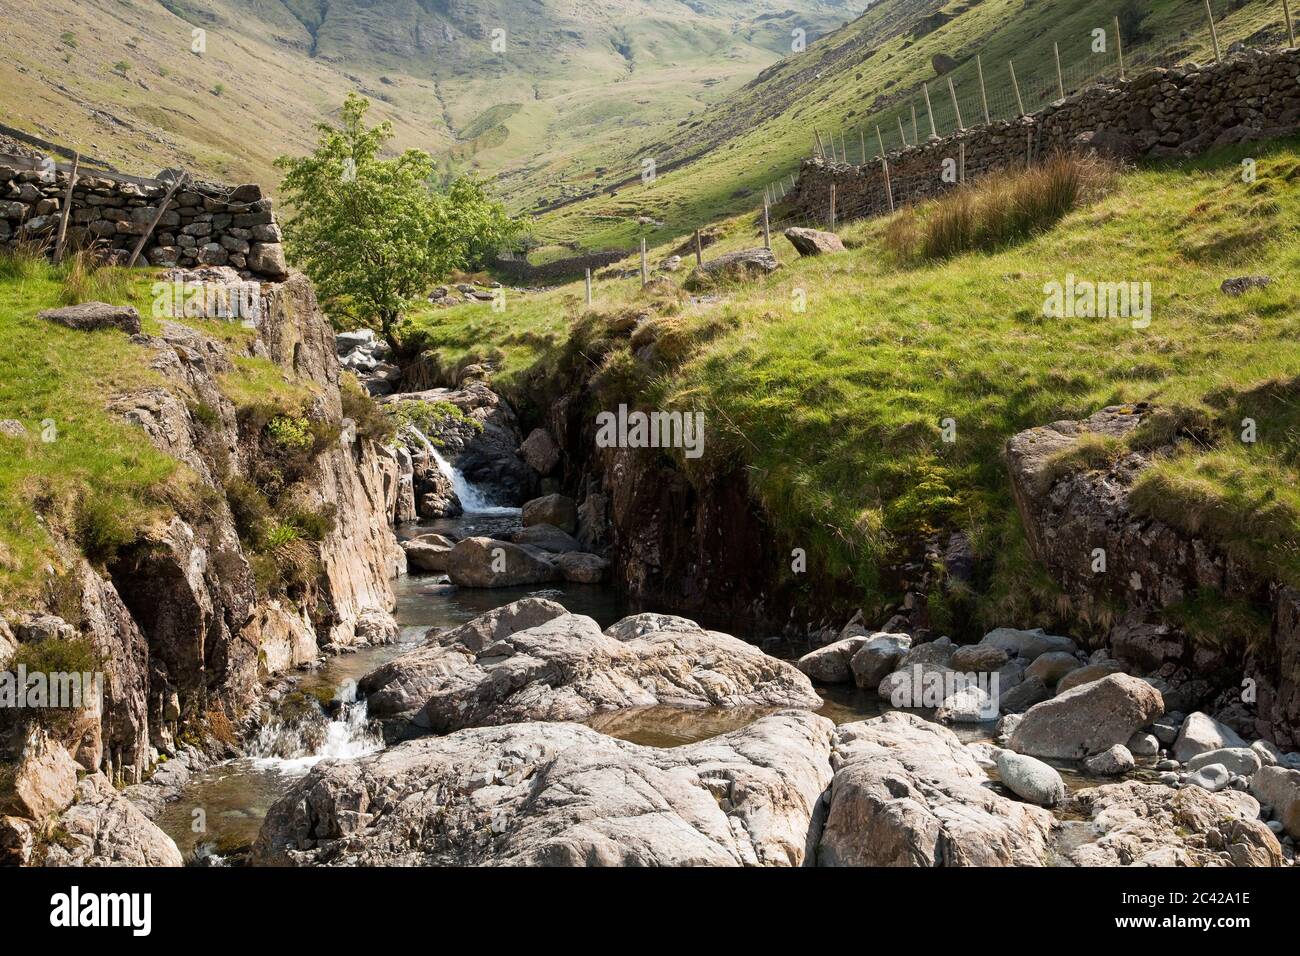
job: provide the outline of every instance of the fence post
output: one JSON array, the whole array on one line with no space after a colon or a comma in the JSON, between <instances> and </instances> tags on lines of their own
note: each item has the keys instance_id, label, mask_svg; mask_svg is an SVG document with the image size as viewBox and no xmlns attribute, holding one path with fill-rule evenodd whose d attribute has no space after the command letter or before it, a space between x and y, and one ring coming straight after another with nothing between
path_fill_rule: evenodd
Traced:
<instances>
[{"instance_id":1,"label":"fence post","mask_svg":"<svg viewBox=\"0 0 1300 956\"><path fill-rule=\"evenodd\" d=\"M702 265L702 244L699 230L697 228L694 232L694 244L695 254L698 266Z\"/></svg>"},{"instance_id":2,"label":"fence post","mask_svg":"<svg viewBox=\"0 0 1300 956\"><path fill-rule=\"evenodd\" d=\"M79 152L75 153L61 216L54 255L55 264L61 263L63 256L66 234L72 207L74 188L78 172L79 162Z\"/></svg>"},{"instance_id":3,"label":"fence post","mask_svg":"<svg viewBox=\"0 0 1300 956\"><path fill-rule=\"evenodd\" d=\"M1064 99L1066 95L1063 80L1063 76L1059 52L1059 44L1054 41L1054 51L1056 67L1058 78L1058 89L1060 94L1060 98Z\"/></svg>"},{"instance_id":4,"label":"fence post","mask_svg":"<svg viewBox=\"0 0 1300 956\"><path fill-rule=\"evenodd\" d=\"M643 236L640 241L640 256L641 276L644 287L648 282L648 266L646 240Z\"/></svg>"},{"instance_id":5,"label":"fence post","mask_svg":"<svg viewBox=\"0 0 1300 956\"><path fill-rule=\"evenodd\" d=\"M923 81L923 89L932 137L937 138L937 132L930 98L928 90L928 82Z\"/></svg>"},{"instance_id":6,"label":"fence post","mask_svg":"<svg viewBox=\"0 0 1300 956\"><path fill-rule=\"evenodd\" d=\"M889 209L891 215L895 210L894 201L892 193L892 185L887 158L882 154L881 158L883 169Z\"/></svg>"},{"instance_id":7,"label":"fence post","mask_svg":"<svg viewBox=\"0 0 1300 956\"><path fill-rule=\"evenodd\" d=\"M1032 146L1033 134L1032 129L1027 129L1026 169L1032 166Z\"/></svg>"},{"instance_id":8,"label":"fence post","mask_svg":"<svg viewBox=\"0 0 1300 956\"><path fill-rule=\"evenodd\" d=\"M764 249L771 250L769 215L769 204L766 192L764 196L763 213L763 221Z\"/></svg>"},{"instance_id":9,"label":"fence post","mask_svg":"<svg viewBox=\"0 0 1300 956\"><path fill-rule=\"evenodd\" d=\"M947 80L953 104L959 132L965 129L960 110L958 100L955 91L955 86L950 75Z\"/></svg>"},{"instance_id":10,"label":"fence post","mask_svg":"<svg viewBox=\"0 0 1300 956\"><path fill-rule=\"evenodd\" d=\"M966 179L965 171L966 159L966 149L964 139L959 144L959 183L964 186Z\"/></svg>"},{"instance_id":11,"label":"fence post","mask_svg":"<svg viewBox=\"0 0 1300 956\"><path fill-rule=\"evenodd\" d=\"M588 308L592 307L592 278L591 269L587 267L585 277L585 301Z\"/></svg>"},{"instance_id":12,"label":"fence post","mask_svg":"<svg viewBox=\"0 0 1300 956\"><path fill-rule=\"evenodd\" d=\"M882 133L879 124L877 124L876 128L879 150L882 157L885 155L886 151L884 146Z\"/></svg>"},{"instance_id":13,"label":"fence post","mask_svg":"<svg viewBox=\"0 0 1300 956\"><path fill-rule=\"evenodd\" d=\"M862 160L861 161L864 166L867 162L867 157L865 143L865 130L860 126L859 132L860 144Z\"/></svg>"},{"instance_id":14,"label":"fence post","mask_svg":"<svg viewBox=\"0 0 1300 956\"><path fill-rule=\"evenodd\" d=\"M1116 38L1116 44L1119 64L1120 78L1122 80L1126 79L1126 73L1123 56L1122 40L1120 22L1117 15L1114 19Z\"/></svg>"},{"instance_id":15,"label":"fence post","mask_svg":"<svg viewBox=\"0 0 1300 956\"><path fill-rule=\"evenodd\" d=\"M834 231L836 223L836 186L833 181L830 185L830 230Z\"/></svg>"},{"instance_id":16,"label":"fence post","mask_svg":"<svg viewBox=\"0 0 1300 956\"><path fill-rule=\"evenodd\" d=\"M901 114L897 116L897 117L900 134L900 139L904 147L908 147L905 131L902 120Z\"/></svg>"},{"instance_id":17,"label":"fence post","mask_svg":"<svg viewBox=\"0 0 1300 956\"><path fill-rule=\"evenodd\" d=\"M1022 118L1025 114L1024 106L1014 68L1014 62L1009 60L1008 62L1010 71L1010 74L1018 105L1019 114Z\"/></svg>"},{"instance_id":18,"label":"fence post","mask_svg":"<svg viewBox=\"0 0 1300 956\"><path fill-rule=\"evenodd\" d=\"M1216 63L1221 61L1221 57L1216 25L1213 18L1212 8L1209 0L1205 0L1205 7L1209 23L1214 54Z\"/></svg>"},{"instance_id":19,"label":"fence post","mask_svg":"<svg viewBox=\"0 0 1300 956\"><path fill-rule=\"evenodd\" d=\"M847 164L848 162L847 148L845 135L842 129L841 134L841 152L843 161Z\"/></svg>"},{"instance_id":20,"label":"fence post","mask_svg":"<svg viewBox=\"0 0 1300 956\"><path fill-rule=\"evenodd\" d=\"M1290 13L1288 0L1282 0L1283 4L1284 17L1286 21L1286 25L1288 34L1289 48L1295 49L1296 45L1294 29L1292 18Z\"/></svg>"},{"instance_id":21,"label":"fence post","mask_svg":"<svg viewBox=\"0 0 1300 956\"><path fill-rule=\"evenodd\" d=\"M820 158L825 159L825 150L820 136L820 132L814 127L814 133L817 153Z\"/></svg>"},{"instance_id":22,"label":"fence post","mask_svg":"<svg viewBox=\"0 0 1300 956\"><path fill-rule=\"evenodd\" d=\"M911 114L911 118L913 133L913 145L919 145L919 129L917 121L917 116L914 99L909 101Z\"/></svg>"},{"instance_id":23,"label":"fence post","mask_svg":"<svg viewBox=\"0 0 1300 956\"><path fill-rule=\"evenodd\" d=\"M132 253L127 263L128 268L134 266L149 239L163 216L170 201L182 184L188 181L188 174L181 173L174 181L163 199L160 203L145 233L141 236Z\"/></svg>"},{"instance_id":24,"label":"fence post","mask_svg":"<svg viewBox=\"0 0 1300 956\"><path fill-rule=\"evenodd\" d=\"M985 125L989 125L991 120L987 97L985 81L982 66L982 58L978 53L976 59L983 111Z\"/></svg>"}]
</instances>

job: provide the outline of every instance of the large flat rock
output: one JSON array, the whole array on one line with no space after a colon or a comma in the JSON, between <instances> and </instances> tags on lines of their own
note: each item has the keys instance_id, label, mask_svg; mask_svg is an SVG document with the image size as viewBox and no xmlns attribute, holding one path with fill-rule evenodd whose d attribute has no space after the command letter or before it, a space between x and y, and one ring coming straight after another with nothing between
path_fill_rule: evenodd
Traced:
<instances>
[{"instance_id":1,"label":"large flat rock","mask_svg":"<svg viewBox=\"0 0 1300 956\"><path fill-rule=\"evenodd\" d=\"M788 712L762 718L746 728L705 741L671 749L645 748L572 723L528 723L464 730L446 737L409 741L369 758L321 763L270 809L251 858L260 865L571 865L576 866L801 865L815 843L817 806L830 778L831 721L805 712Z\"/></svg>"}]
</instances>

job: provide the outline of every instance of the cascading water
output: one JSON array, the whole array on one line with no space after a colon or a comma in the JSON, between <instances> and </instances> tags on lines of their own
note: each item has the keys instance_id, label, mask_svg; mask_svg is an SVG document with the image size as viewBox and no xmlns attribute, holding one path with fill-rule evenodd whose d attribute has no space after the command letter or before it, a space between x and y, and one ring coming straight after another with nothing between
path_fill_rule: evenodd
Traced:
<instances>
[{"instance_id":1,"label":"cascading water","mask_svg":"<svg viewBox=\"0 0 1300 956\"><path fill-rule=\"evenodd\" d=\"M470 483L459 470L455 469L441 454L428 438L414 426L407 424L406 429L424 450L425 455L432 457L440 471L450 482L465 512L469 514L519 514L520 508L494 504L482 491Z\"/></svg>"},{"instance_id":2,"label":"cascading water","mask_svg":"<svg viewBox=\"0 0 1300 956\"><path fill-rule=\"evenodd\" d=\"M341 685L336 694L334 707L338 715L332 720L319 710L313 709L287 714L280 714L262 726L248 749L248 757L270 768L291 772L303 772L322 759L359 757L383 749L382 735L368 718L366 701L357 699L357 684L350 679Z\"/></svg>"}]
</instances>

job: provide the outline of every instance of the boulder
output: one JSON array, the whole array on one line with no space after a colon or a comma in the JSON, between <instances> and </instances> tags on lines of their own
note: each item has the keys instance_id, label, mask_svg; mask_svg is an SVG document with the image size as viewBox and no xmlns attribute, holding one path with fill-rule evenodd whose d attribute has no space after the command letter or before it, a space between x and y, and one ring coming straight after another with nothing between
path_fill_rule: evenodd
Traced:
<instances>
[{"instance_id":1,"label":"boulder","mask_svg":"<svg viewBox=\"0 0 1300 956\"><path fill-rule=\"evenodd\" d=\"M1273 808L1273 817L1281 823L1286 833L1296 840L1300 840L1300 770L1276 766L1263 768L1252 777L1249 790L1262 803Z\"/></svg>"},{"instance_id":2,"label":"boulder","mask_svg":"<svg viewBox=\"0 0 1300 956\"><path fill-rule=\"evenodd\" d=\"M1251 290L1264 288L1270 285L1272 281L1271 277L1264 275L1253 275L1228 278L1221 283L1221 291L1229 296L1238 297Z\"/></svg>"},{"instance_id":3,"label":"boulder","mask_svg":"<svg viewBox=\"0 0 1300 956\"><path fill-rule=\"evenodd\" d=\"M1125 745L1135 757L1154 757L1158 755L1160 746L1158 739L1153 734L1140 732L1133 735Z\"/></svg>"},{"instance_id":4,"label":"boulder","mask_svg":"<svg viewBox=\"0 0 1300 956\"><path fill-rule=\"evenodd\" d=\"M1054 817L1048 811L1006 798L988 786L986 775L973 754L951 731L911 713L892 712L875 719L842 725L836 730L831 761L835 771L829 795L829 808L818 851L819 866L953 866L1042 865Z\"/></svg>"},{"instance_id":5,"label":"boulder","mask_svg":"<svg viewBox=\"0 0 1300 956\"><path fill-rule=\"evenodd\" d=\"M1165 786L1126 781L1077 791L1068 807L1086 818L1090 837L1065 851L1069 860L1079 866L1281 866L1281 849L1271 831L1257 819L1258 804L1246 794L1230 792L1215 794L1193 787L1176 790Z\"/></svg>"},{"instance_id":6,"label":"boulder","mask_svg":"<svg viewBox=\"0 0 1300 956\"><path fill-rule=\"evenodd\" d=\"M1198 754L1225 748L1243 748L1249 746L1238 734L1225 724L1215 720L1202 712L1192 712L1184 721L1172 748L1172 756L1181 762L1186 763Z\"/></svg>"},{"instance_id":7,"label":"boulder","mask_svg":"<svg viewBox=\"0 0 1300 956\"><path fill-rule=\"evenodd\" d=\"M520 452L525 461L542 476L548 475L558 466L561 456L560 450L547 430L537 427L528 436L520 447Z\"/></svg>"},{"instance_id":8,"label":"boulder","mask_svg":"<svg viewBox=\"0 0 1300 956\"><path fill-rule=\"evenodd\" d=\"M1050 691L1040 678L1030 677L1000 695L999 705L1002 712L1008 714L1022 714L1051 696Z\"/></svg>"},{"instance_id":9,"label":"boulder","mask_svg":"<svg viewBox=\"0 0 1300 956\"><path fill-rule=\"evenodd\" d=\"M1026 668L1026 677L1038 677L1047 686L1053 686L1062 678L1071 672L1080 668L1080 664L1078 660L1073 654L1062 651L1051 651L1037 656Z\"/></svg>"},{"instance_id":10,"label":"boulder","mask_svg":"<svg viewBox=\"0 0 1300 956\"><path fill-rule=\"evenodd\" d=\"M796 663L797 667L814 681L830 684L847 683L853 681L853 673L850 663L856 652L871 639L865 635L843 639L814 650L800 658Z\"/></svg>"},{"instance_id":11,"label":"boulder","mask_svg":"<svg viewBox=\"0 0 1300 956\"><path fill-rule=\"evenodd\" d=\"M1018 797L1040 806L1051 807L1065 799L1066 789L1059 772L1054 768L1040 760L1008 750L1000 750L996 764L1000 781Z\"/></svg>"},{"instance_id":12,"label":"boulder","mask_svg":"<svg viewBox=\"0 0 1300 956\"><path fill-rule=\"evenodd\" d=\"M446 571L452 583L467 587L507 587L550 582L560 578L559 569L539 551L512 543L484 537L471 537L458 542L447 556Z\"/></svg>"},{"instance_id":13,"label":"boulder","mask_svg":"<svg viewBox=\"0 0 1300 956\"><path fill-rule=\"evenodd\" d=\"M958 647L953 653L949 663L953 669L963 672L988 673L997 672L1009 662L1008 654L1004 649L990 645L975 644Z\"/></svg>"},{"instance_id":14,"label":"boulder","mask_svg":"<svg viewBox=\"0 0 1300 956\"><path fill-rule=\"evenodd\" d=\"M1056 693L1059 694L1086 683L1097 680L1114 673L1125 673L1124 667L1120 662L1112 660L1103 660L1072 669L1059 679L1056 685Z\"/></svg>"},{"instance_id":15,"label":"boulder","mask_svg":"<svg viewBox=\"0 0 1300 956\"><path fill-rule=\"evenodd\" d=\"M850 661L850 666L856 686L866 689L876 689L887 676L897 668L898 663L911 646L911 637L905 634L880 632L872 635L854 654Z\"/></svg>"},{"instance_id":16,"label":"boulder","mask_svg":"<svg viewBox=\"0 0 1300 956\"><path fill-rule=\"evenodd\" d=\"M577 519L576 505L572 499L560 494L551 494L527 502L523 505L521 519L525 527L541 524L550 524L571 535L576 531Z\"/></svg>"},{"instance_id":17,"label":"boulder","mask_svg":"<svg viewBox=\"0 0 1300 956\"><path fill-rule=\"evenodd\" d=\"M1084 762L1085 769L1091 774L1103 776L1120 776L1132 769L1135 765L1133 754L1123 745L1117 744L1105 750L1086 758Z\"/></svg>"},{"instance_id":18,"label":"boulder","mask_svg":"<svg viewBox=\"0 0 1300 956\"><path fill-rule=\"evenodd\" d=\"M438 733L526 720L583 720L599 712L660 705L683 707L819 707L822 703L805 675L795 667L729 635L705 630L689 620L659 615L638 615L615 624L608 633L602 633L594 619L567 613L530 628L507 633L476 652L458 640L442 643L443 656L422 662L422 668L439 670L428 699L412 720L413 728Z\"/></svg>"},{"instance_id":19,"label":"boulder","mask_svg":"<svg viewBox=\"0 0 1300 956\"><path fill-rule=\"evenodd\" d=\"M39 315L42 319L79 331L93 331L111 328L119 329L132 335L141 333L141 322L139 314L135 308L130 306L118 306L96 301L72 306L42 311Z\"/></svg>"},{"instance_id":20,"label":"boulder","mask_svg":"<svg viewBox=\"0 0 1300 956\"><path fill-rule=\"evenodd\" d=\"M1220 764L1206 764L1187 776L1186 784L1212 792L1223 790L1230 783L1231 775L1225 767Z\"/></svg>"},{"instance_id":21,"label":"boulder","mask_svg":"<svg viewBox=\"0 0 1300 956\"><path fill-rule=\"evenodd\" d=\"M178 867L184 865L181 853L172 839L152 822L129 800L117 793L102 774L94 774L78 784L75 803L59 820L59 839L49 845L42 863L47 866L95 867L122 866Z\"/></svg>"},{"instance_id":22,"label":"boulder","mask_svg":"<svg viewBox=\"0 0 1300 956\"><path fill-rule=\"evenodd\" d=\"M573 537L550 523L537 523L523 528L512 536L512 541L517 544L526 545L552 553L579 552L583 550L581 544Z\"/></svg>"},{"instance_id":23,"label":"boulder","mask_svg":"<svg viewBox=\"0 0 1300 956\"><path fill-rule=\"evenodd\" d=\"M904 670L916 664L934 664L948 667L953 656L955 648L951 640L946 637L942 637L937 640L920 644L913 644L902 657L897 666L897 670Z\"/></svg>"},{"instance_id":24,"label":"boulder","mask_svg":"<svg viewBox=\"0 0 1300 956\"><path fill-rule=\"evenodd\" d=\"M1074 654L1078 648L1070 638L1046 634L1043 629L1021 630L1003 627L987 633L981 640L982 645L1000 648L1006 651L1010 657L1016 657L1031 661L1045 653L1057 651Z\"/></svg>"},{"instance_id":25,"label":"boulder","mask_svg":"<svg viewBox=\"0 0 1300 956\"><path fill-rule=\"evenodd\" d=\"M0 765L0 814L24 817L40 823L65 809L72 801L76 792L78 766L66 749L44 730L38 727L30 731L15 763L8 766Z\"/></svg>"},{"instance_id":26,"label":"boulder","mask_svg":"<svg viewBox=\"0 0 1300 956\"><path fill-rule=\"evenodd\" d=\"M253 242L247 257L247 266L253 272L274 279L283 279L289 275L282 244L277 242Z\"/></svg>"},{"instance_id":27,"label":"boulder","mask_svg":"<svg viewBox=\"0 0 1300 956\"><path fill-rule=\"evenodd\" d=\"M565 580L573 583L598 584L603 581L610 565L609 561L597 555L574 551L561 554L556 558L556 563Z\"/></svg>"},{"instance_id":28,"label":"boulder","mask_svg":"<svg viewBox=\"0 0 1300 956\"><path fill-rule=\"evenodd\" d=\"M1186 762L1186 771L1194 772L1207 765L1218 764L1224 767L1230 774L1251 777L1261 769L1260 757L1250 748L1224 748L1198 754Z\"/></svg>"},{"instance_id":29,"label":"boulder","mask_svg":"<svg viewBox=\"0 0 1300 956\"><path fill-rule=\"evenodd\" d=\"M569 613L562 605L545 599L525 598L497 608L451 630L428 633L424 647L388 661L358 681L358 697L365 699L369 716L379 719L413 715L433 694L438 681L464 664L460 657L477 653L516 632L540 625ZM459 648L464 654L447 654L447 647Z\"/></svg>"},{"instance_id":30,"label":"boulder","mask_svg":"<svg viewBox=\"0 0 1300 956\"><path fill-rule=\"evenodd\" d=\"M801 256L813 256L843 252L845 248L841 240L836 234L802 227L792 227L785 230L784 234Z\"/></svg>"},{"instance_id":31,"label":"boulder","mask_svg":"<svg viewBox=\"0 0 1300 956\"><path fill-rule=\"evenodd\" d=\"M761 278L775 271L779 266L773 251L762 248L754 248L727 253L706 261L695 269L684 284L689 291L700 291L722 280L746 281Z\"/></svg>"},{"instance_id":32,"label":"boulder","mask_svg":"<svg viewBox=\"0 0 1300 956\"><path fill-rule=\"evenodd\" d=\"M1042 757L1066 759L1077 759L1104 751L1117 744L1123 744L1138 730L1146 726L1164 711L1160 693L1143 680L1117 673L1083 685L1029 708L1011 736L1010 747L1017 752Z\"/></svg>"},{"instance_id":33,"label":"boulder","mask_svg":"<svg viewBox=\"0 0 1300 956\"><path fill-rule=\"evenodd\" d=\"M360 760L322 762L270 809L251 856L258 865L420 866L469 865L654 866L799 866L810 858L821 797L830 779L831 721L809 713L783 713L762 718L740 730L676 748L646 748L573 723L527 723L463 730L446 737L409 741Z\"/></svg>"},{"instance_id":34,"label":"boulder","mask_svg":"<svg viewBox=\"0 0 1300 956\"><path fill-rule=\"evenodd\" d=\"M407 558L408 566L414 570L433 573L442 573L448 570L449 557L456 543L441 534L426 534L402 542L402 546Z\"/></svg>"},{"instance_id":35,"label":"boulder","mask_svg":"<svg viewBox=\"0 0 1300 956\"><path fill-rule=\"evenodd\" d=\"M950 55L940 52L932 54L931 63L936 75L942 76L956 69L959 65L957 60Z\"/></svg>"}]
</instances>

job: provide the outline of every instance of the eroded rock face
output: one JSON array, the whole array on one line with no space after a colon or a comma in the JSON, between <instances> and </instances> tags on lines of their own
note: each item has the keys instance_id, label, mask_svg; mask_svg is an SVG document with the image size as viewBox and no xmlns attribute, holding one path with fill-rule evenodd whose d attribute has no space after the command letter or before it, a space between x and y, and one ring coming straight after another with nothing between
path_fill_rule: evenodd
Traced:
<instances>
[{"instance_id":1,"label":"eroded rock face","mask_svg":"<svg viewBox=\"0 0 1300 956\"><path fill-rule=\"evenodd\" d=\"M818 853L819 865L858 866L970 866L1041 865L1053 819L1049 812L996 794L974 756L951 731L909 713L892 712L873 720L843 725L836 729L832 759L835 772L831 786L829 810Z\"/></svg>"},{"instance_id":2,"label":"eroded rock face","mask_svg":"<svg viewBox=\"0 0 1300 956\"><path fill-rule=\"evenodd\" d=\"M253 863L264 865L720 865L802 865L815 845L817 805L830 777L831 722L808 713L784 713L762 718L744 729L701 742L671 749L645 748L572 723L528 723L464 730L447 737L408 741L373 757L320 764L271 808L253 851Z\"/></svg>"},{"instance_id":3,"label":"eroded rock face","mask_svg":"<svg viewBox=\"0 0 1300 956\"><path fill-rule=\"evenodd\" d=\"M438 647L427 647L390 663L358 685L371 694L387 684L432 688L411 724L422 730L445 734L463 728L532 720L581 720L601 711L660 705L687 707L817 707L822 703L806 677L795 668L732 636L704 630L688 620L659 615L641 615L621 621L604 634L590 617L565 613L528 626L490 625L490 639L467 626L437 637ZM554 612L549 603L512 612L520 625ZM412 697L410 690L402 690L401 706L404 710Z\"/></svg>"},{"instance_id":4,"label":"eroded rock face","mask_svg":"<svg viewBox=\"0 0 1300 956\"><path fill-rule=\"evenodd\" d=\"M1068 858L1078 866L1281 866L1281 846L1266 825L1258 820L1259 804L1247 794L1228 791L1215 795L1195 786L1178 789L1130 781L1077 791L1072 801L1090 820L1090 828L1097 838L1067 851Z\"/></svg>"},{"instance_id":5,"label":"eroded rock face","mask_svg":"<svg viewBox=\"0 0 1300 956\"><path fill-rule=\"evenodd\" d=\"M27 737L13 763L0 768L0 814L17 816L41 822L60 812L70 804L76 791L78 766L61 744L40 728L36 728Z\"/></svg>"},{"instance_id":6,"label":"eroded rock face","mask_svg":"<svg viewBox=\"0 0 1300 956\"><path fill-rule=\"evenodd\" d=\"M1165 711L1161 694L1145 681L1119 673L1085 684L1028 708L1010 737L1010 749L1033 756L1066 759L1076 759L1103 752L1116 745L1125 744L1135 732L1148 725Z\"/></svg>"},{"instance_id":7,"label":"eroded rock face","mask_svg":"<svg viewBox=\"0 0 1300 956\"><path fill-rule=\"evenodd\" d=\"M77 787L76 803L60 817L61 839L48 847L42 863L48 866L132 866L177 867L183 865L183 859L174 841L155 825L127 799L116 792L103 775L97 774L84 779Z\"/></svg>"}]
</instances>

